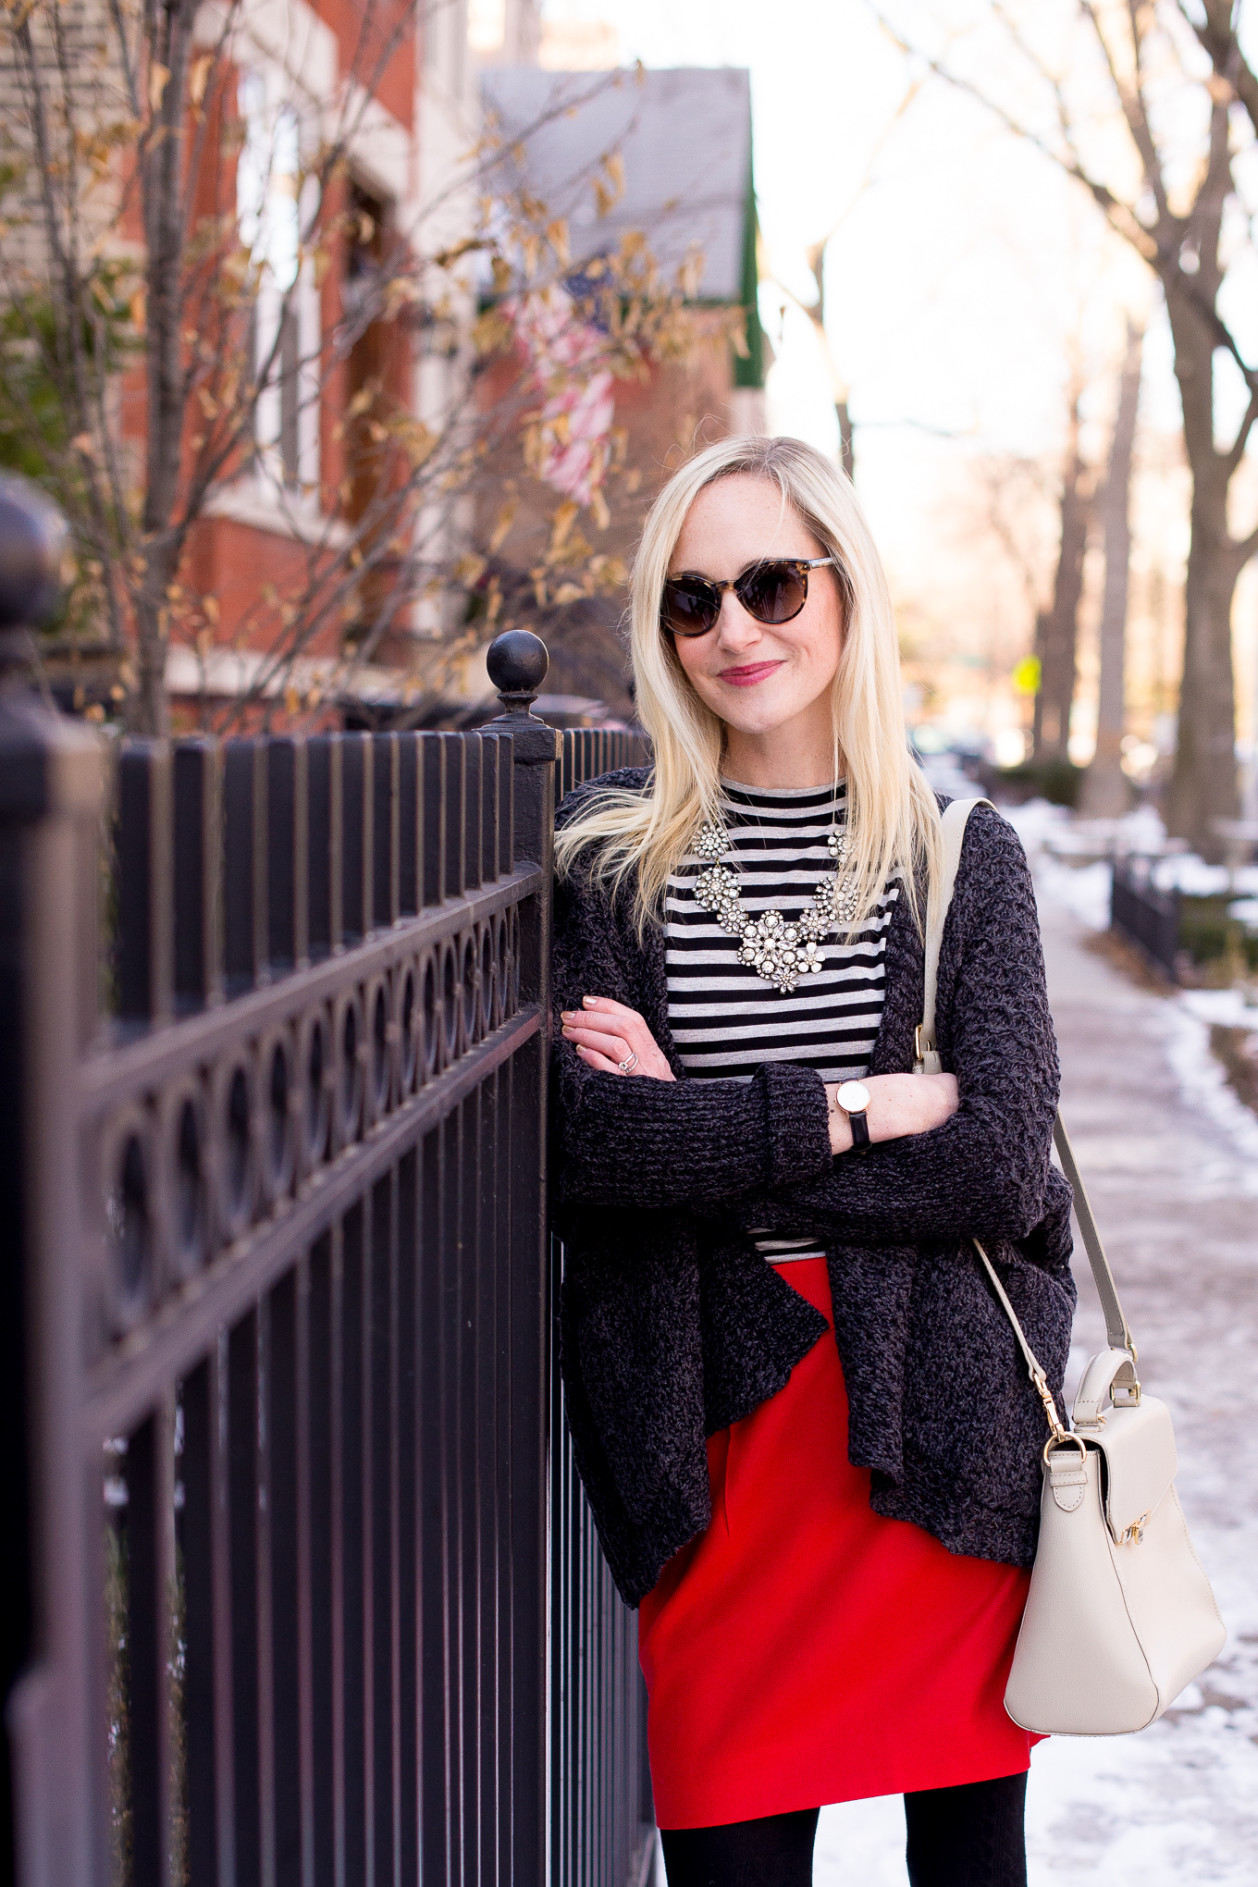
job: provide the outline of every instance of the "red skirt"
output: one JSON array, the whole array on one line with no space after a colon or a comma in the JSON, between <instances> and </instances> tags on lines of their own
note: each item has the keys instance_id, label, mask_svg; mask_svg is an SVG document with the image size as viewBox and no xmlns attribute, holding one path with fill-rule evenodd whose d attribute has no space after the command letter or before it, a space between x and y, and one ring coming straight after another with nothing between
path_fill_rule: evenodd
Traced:
<instances>
[{"instance_id":1,"label":"red skirt","mask_svg":"<svg viewBox=\"0 0 1258 1887\"><path fill-rule=\"evenodd\" d=\"M713 1517L706 1531L673 1557L639 1611L639 1650L649 1695L648 1732L657 1821L665 1829L715 1825L860 1798L987 1780L1027 1769L1033 1738L1005 1714L1003 1696L1029 1580L1024 1569L952 1554L924 1530L870 1511L870 1474L848 1462L848 1409L838 1349L832 1339L817 1342L780 1393L708 1443ZM825 1260L786 1264L781 1274L830 1320L832 1308Z\"/></svg>"}]
</instances>

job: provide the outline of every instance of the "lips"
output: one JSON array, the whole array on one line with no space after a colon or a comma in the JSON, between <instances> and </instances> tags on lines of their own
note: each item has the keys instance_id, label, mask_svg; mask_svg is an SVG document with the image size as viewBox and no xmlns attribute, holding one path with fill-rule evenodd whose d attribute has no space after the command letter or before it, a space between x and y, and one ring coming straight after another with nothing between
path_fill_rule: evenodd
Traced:
<instances>
[{"instance_id":1,"label":"lips","mask_svg":"<svg viewBox=\"0 0 1258 1887\"><path fill-rule=\"evenodd\" d=\"M719 672L719 679L734 686L743 687L751 686L765 679L784 664L779 660L741 666L731 667Z\"/></svg>"}]
</instances>

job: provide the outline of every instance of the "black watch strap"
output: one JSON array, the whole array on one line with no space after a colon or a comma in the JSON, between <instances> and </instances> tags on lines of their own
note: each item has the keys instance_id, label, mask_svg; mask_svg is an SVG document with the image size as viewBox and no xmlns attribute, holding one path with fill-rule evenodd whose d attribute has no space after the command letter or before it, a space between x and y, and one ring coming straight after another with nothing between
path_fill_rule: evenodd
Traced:
<instances>
[{"instance_id":1,"label":"black watch strap","mask_svg":"<svg viewBox=\"0 0 1258 1887\"><path fill-rule=\"evenodd\" d=\"M853 1151L863 1153L868 1151L872 1143L870 1137L866 1109L849 1113L848 1119L852 1135Z\"/></svg>"}]
</instances>

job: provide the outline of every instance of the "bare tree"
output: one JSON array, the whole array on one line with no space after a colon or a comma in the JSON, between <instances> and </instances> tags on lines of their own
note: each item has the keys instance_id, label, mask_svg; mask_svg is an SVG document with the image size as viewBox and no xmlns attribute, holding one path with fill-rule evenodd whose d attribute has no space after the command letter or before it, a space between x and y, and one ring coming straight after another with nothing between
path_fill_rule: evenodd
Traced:
<instances>
[{"instance_id":1,"label":"bare tree","mask_svg":"<svg viewBox=\"0 0 1258 1887\"><path fill-rule=\"evenodd\" d=\"M1049 518L1059 510L1059 493L1051 489L1043 460L998 452L969 458L968 467L979 497L978 515L966 515L963 527L966 536L989 534L1016 578L1031 624L1041 612L1049 559ZM989 554L985 545L979 554Z\"/></svg>"},{"instance_id":2,"label":"bare tree","mask_svg":"<svg viewBox=\"0 0 1258 1887\"><path fill-rule=\"evenodd\" d=\"M1227 0L1106 0L991 0L984 22L1001 30L1011 60L1019 104L994 81L972 77L957 47L929 49L879 10L879 18L898 44L1040 151L1083 188L1111 227L1144 261L1162 286L1171 331L1192 491L1178 744L1168 803L1168 825L1210 858L1221 855L1216 820L1234 817L1237 805L1231 610L1239 573L1258 549L1258 527L1233 534L1229 514L1234 486L1258 416L1258 370L1249 363L1219 305L1234 245L1225 212L1239 198L1232 130L1243 111L1258 127L1258 82L1240 47L1238 6ZM1220 355L1228 357L1248 396L1245 409L1229 440L1216 438ZM1199 119L1202 132L1188 162L1182 149L1185 126ZM1109 127L1097 133L1098 99L1108 102ZM1059 56L1047 49L1053 38L1067 50ZM1025 106L1027 78L1037 101Z\"/></svg>"},{"instance_id":3,"label":"bare tree","mask_svg":"<svg viewBox=\"0 0 1258 1887\"><path fill-rule=\"evenodd\" d=\"M826 319L825 259L830 236L811 246L807 253L807 262L816 287L815 300L805 308L830 372L832 397L838 430L840 466L851 479L855 477L855 452L854 431L850 408L850 385L840 370Z\"/></svg>"},{"instance_id":4,"label":"bare tree","mask_svg":"<svg viewBox=\"0 0 1258 1887\"><path fill-rule=\"evenodd\" d=\"M355 183L354 154L376 100L449 0L370 0L352 14L356 43L330 98L251 84L250 0L204 9L194 0L26 0L10 13L0 54L9 97L0 309L9 373L0 400L0 433L40 459L45 482L70 515L90 616L104 623L130 725L161 733L169 720L166 680L171 643L194 649L203 666L223 651L218 598L196 582L197 531L223 496L251 475L289 532L289 573L282 587L261 584L233 639L260 657L230 713L304 712L349 686L365 664L402 645L431 672L494 626L503 598L488 596L479 614L458 606L484 570L460 523L496 438L523 427L556 525L543 561L546 580L592 591L615 580L572 527L574 510L604 517L618 468L611 448L590 454L579 503L546 475L565 443L572 394L603 376L630 377L692 338L685 283L662 278L641 235L600 252L572 257L568 227L516 179L502 143L491 134L404 224ZM388 341L395 335L456 356L439 409L418 413ZM486 400L481 366L509 350L525 363L497 400ZM425 645L408 637L415 610L446 600L446 634ZM591 75L546 116L556 118L632 75ZM607 208L620 190L617 154L606 152L588 182ZM580 344L530 346L539 325Z\"/></svg>"},{"instance_id":5,"label":"bare tree","mask_svg":"<svg viewBox=\"0 0 1258 1887\"><path fill-rule=\"evenodd\" d=\"M1067 438L1062 470L1059 547L1051 603L1036 614L1035 650L1040 666L1039 688L1035 698L1033 728L1033 758L1038 762L1067 762L1069 755L1070 721L1077 681L1078 621L1090 524L1094 480L1092 471L1081 456L1080 423L1081 381L1076 377L1069 394Z\"/></svg>"},{"instance_id":6,"label":"bare tree","mask_svg":"<svg viewBox=\"0 0 1258 1887\"><path fill-rule=\"evenodd\" d=\"M778 283L809 319L829 375L838 433L840 466L851 479L855 478L855 434L850 402L851 384L841 369L833 337L827 322L826 282L826 257L829 245L876 181L877 163L892 134L908 112L921 90L920 84L912 81L905 89L873 145L860 178L837 219L826 234L806 250L806 260L815 285L814 299L806 305L784 284Z\"/></svg>"},{"instance_id":7,"label":"bare tree","mask_svg":"<svg viewBox=\"0 0 1258 1887\"><path fill-rule=\"evenodd\" d=\"M1122 769L1122 742L1125 731L1125 664L1131 543L1130 487L1137 422L1144 337L1142 328L1128 320L1125 356L1120 378L1116 414L1104 480L1096 503L1097 522L1103 535L1105 568L1099 637L1100 649L1096 751L1082 785L1081 810L1096 817L1117 817L1128 808L1128 785Z\"/></svg>"}]
</instances>

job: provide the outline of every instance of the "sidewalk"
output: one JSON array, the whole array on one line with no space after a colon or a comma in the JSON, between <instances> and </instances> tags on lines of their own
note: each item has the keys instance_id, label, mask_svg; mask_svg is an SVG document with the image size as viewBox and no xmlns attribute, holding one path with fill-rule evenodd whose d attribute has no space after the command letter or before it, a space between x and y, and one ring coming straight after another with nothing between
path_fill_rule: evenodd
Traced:
<instances>
[{"instance_id":1,"label":"sidewalk","mask_svg":"<svg viewBox=\"0 0 1258 1887\"><path fill-rule=\"evenodd\" d=\"M1029 1796L1030 1887L1098 1887L1126 1877L1149 1887L1253 1887L1258 1878L1258 1180L1258 1121L1230 1094L1209 1052L1205 1027L1178 1001L1140 991L1084 947L1087 932L1056 898L1041 901L1050 990L1063 1062L1063 1107L1140 1349L1142 1376L1173 1408L1180 1453L1179 1494L1229 1628L1229 1642L1218 1664L1162 1722L1140 1735L1110 1739L1052 1739L1035 1752ZM904 1887L902 1809L894 1798L824 1810L817 1849L814 1887ZM1104 1344L1103 1326L1081 1251L1075 1261L1081 1297L1068 1391L1088 1354Z\"/></svg>"}]
</instances>

